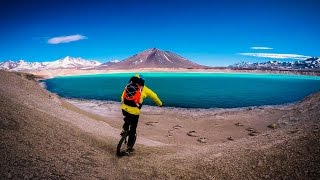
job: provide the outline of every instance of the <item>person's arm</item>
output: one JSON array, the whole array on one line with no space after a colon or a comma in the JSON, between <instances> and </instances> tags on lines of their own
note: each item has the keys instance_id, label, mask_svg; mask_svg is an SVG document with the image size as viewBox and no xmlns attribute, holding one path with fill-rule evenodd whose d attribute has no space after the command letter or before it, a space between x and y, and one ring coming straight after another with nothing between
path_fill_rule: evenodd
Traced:
<instances>
[{"instance_id":1,"label":"person's arm","mask_svg":"<svg viewBox=\"0 0 320 180\"><path fill-rule=\"evenodd\" d=\"M147 96L150 97L160 108L162 106L162 102L161 101L158 97L157 94L150 89L146 87L144 87L146 91Z\"/></svg>"}]
</instances>

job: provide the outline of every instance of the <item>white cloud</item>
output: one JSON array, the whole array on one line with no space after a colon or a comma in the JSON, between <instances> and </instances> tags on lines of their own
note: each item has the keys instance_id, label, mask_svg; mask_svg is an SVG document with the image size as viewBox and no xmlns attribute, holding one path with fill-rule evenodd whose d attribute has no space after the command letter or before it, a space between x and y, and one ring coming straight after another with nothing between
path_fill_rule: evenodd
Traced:
<instances>
[{"instance_id":1,"label":"white cloud","mask_svg":"<svg viewBox=\"0 0 320 180\"><path fill-rule=\"evenodd\" d=\"M239 55L247 56L258 57L268 58L281 59L289 59L304 60L308 58L310 58L310 56L301 55L297 54L285 54L269 53L239 53Z\"/></svg>"},{"instance_id":2,"label":"white cloud","mask_svg":"<svg viewBox=\"0 0 320 180\"><path fill-rule=\"evenodd\" d=\"M75 35L65 36L55 37L48 40L48 43L51 44L69 43L69 42L81 40L86 39L88 38L86 36L82 36L82 35L77 34Z\"/></svg>"},{"instance_id":3,"label":"white cloud","mask_svg":"<svg viewBox=\"0 0 320 180\"><path fill-rule=\"evenodd\" d=\"M264 47L259 46L255 47L251 47L251 49L258 50L271 50L274 48L268 47Z\"/></svg>"}]
</instances>

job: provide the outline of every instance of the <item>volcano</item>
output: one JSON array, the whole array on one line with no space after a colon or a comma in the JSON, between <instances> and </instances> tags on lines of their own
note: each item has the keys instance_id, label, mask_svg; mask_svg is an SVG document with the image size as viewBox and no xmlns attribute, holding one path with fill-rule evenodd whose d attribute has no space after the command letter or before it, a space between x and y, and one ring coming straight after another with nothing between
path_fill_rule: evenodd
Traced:
<instances>
[{"instance_id":1,"label":"volcano","mask_svg":"<svg viewBox=\"0 0 320 180\"><path fill-rule=\"evenodd\" d=\"M140 53L134 55L128 58L121 61L108 66L107 68L110 69L129 69L150 68L184 68L193 69L206 68L206 66L200 65L169 51L163 51L159 49L155 48L153 48L144 51Z\"/></svg>"}]
</instances>

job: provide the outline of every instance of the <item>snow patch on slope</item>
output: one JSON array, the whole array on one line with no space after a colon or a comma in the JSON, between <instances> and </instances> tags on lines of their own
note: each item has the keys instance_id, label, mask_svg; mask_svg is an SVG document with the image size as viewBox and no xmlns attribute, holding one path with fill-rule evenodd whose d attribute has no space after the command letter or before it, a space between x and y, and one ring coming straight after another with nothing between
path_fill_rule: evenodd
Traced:
<instances>
[{"instance_id":1,"label":"snow patch on slope","mask_svg":"<svg viewBox=\"0 0 320 180\"><path fill-rule=\"evenodd\" d=\"M68 56L66 57L55 61L49 62L27 62L23 60L20 60L16 62L12 61L7 61L0 63L0 69L5 69L13 71L34 70L52 69L69 68L86 68L95 67L101 65L101 63L97 61L90 60L86 60L82 58L75 58Z\"/></svg>"}]
</instances>

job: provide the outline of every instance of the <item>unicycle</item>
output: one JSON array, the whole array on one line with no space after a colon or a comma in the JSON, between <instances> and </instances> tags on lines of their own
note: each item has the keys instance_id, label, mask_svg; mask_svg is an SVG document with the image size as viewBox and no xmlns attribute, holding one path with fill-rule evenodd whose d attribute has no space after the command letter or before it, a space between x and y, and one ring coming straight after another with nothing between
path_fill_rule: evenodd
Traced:
<instances>
[{"instance_id":1,"label":"unicycle","mask_svg":"<svg viewBox=\"0 0 320 180\"><path fill-rule=\"evenodd\" d=\"M116 151L117 156L122 156L129 155L127 151L126 152L127 146L127 145L129 137L129 131L125 131L121 136L122 136L117 146L117 153Z\"/></svg>"}]
</instances>

